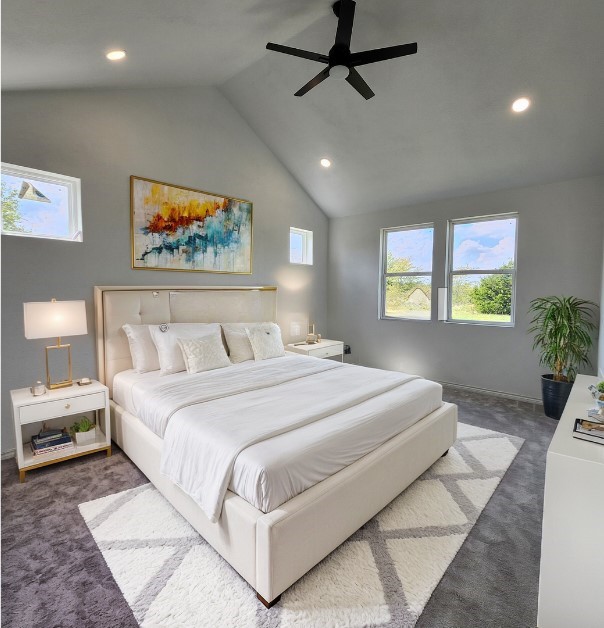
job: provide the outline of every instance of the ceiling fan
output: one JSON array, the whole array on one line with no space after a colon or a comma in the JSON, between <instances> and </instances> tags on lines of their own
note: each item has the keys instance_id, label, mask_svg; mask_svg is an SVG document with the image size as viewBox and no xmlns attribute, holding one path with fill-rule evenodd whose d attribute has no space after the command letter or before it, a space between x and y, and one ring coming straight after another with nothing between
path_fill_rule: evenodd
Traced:
<instances>
[{"instance_id":1,"label":"ceiling fan","mask_svg":"<svg viewBox=\"0 0 604 628\"><path fill-rule=\"evenodd\" d=\"M269 42L266 46L267 49L327 64L326 68L319 73L294 94L301 97L319 84L329 76L339 79L344 79L366 99L372 98L375 94L357 71L356 67L389 59L401 57L417 53L417 43L405 44L355 53L351 53L350 46L356 2L352 0L337 0L332 7L334 12L338 19L338 24L334 43L328 55L321 54Z\"/></svg>"}]
</instances>

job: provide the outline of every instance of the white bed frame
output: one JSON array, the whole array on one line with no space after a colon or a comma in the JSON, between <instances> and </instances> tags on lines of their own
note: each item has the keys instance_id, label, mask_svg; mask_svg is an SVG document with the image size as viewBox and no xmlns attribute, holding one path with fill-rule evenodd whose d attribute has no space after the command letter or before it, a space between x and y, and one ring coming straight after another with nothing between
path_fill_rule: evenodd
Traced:
<instances>
[{"instance_id":1,"label":"white bed frame","mask_svg":"<svg viewBox=\"0 0 604 628\"><path fill-rule=\"evenodd\" d=\"M400 493L449 449L456 439L457 406L447 403L414 425L351 465L266 514L228 490L220 520L212 524L194 501L159 472L162 441L138 419L111 400L112 438L174 507L256 591L259 598L268 608L277 602L283 592L338 546ZM132 367L126 335L120 330L123 324L156 324L166 322L251 322L261 320L276 320L276 288L272 287L95 287L95 301L99 379L111 388L114 374Z\"/></svg>"}]
</instances>

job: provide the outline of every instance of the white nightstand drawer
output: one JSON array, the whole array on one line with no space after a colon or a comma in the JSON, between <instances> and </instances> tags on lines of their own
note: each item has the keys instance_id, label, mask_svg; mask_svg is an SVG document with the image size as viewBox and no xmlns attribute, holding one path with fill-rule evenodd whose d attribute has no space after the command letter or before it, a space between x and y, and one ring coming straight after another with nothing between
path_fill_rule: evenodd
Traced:
<instances>
[{"instance_id":1,"label":"white nightstand drawer","mask_svg":"<svg viewBox=\"0 0 604 628\"><path fill-rule=\"evenodd\" d=\"M342 345L334 345L327 347L319 347L315 349L314 348L308 351L308 355L319 358L325 358L343 354L343 349Z\"/></svg>"},{"instance_id":2,"label":"white nightstand drawer","mask_svg":"<svg viewBox=\"0 0 604 628\"><path fill-rule=\"evenodd\" d=\"M105 392L78 396L54 401L42 402L20 407L19 415L20 423L24 424L67 415L99 409L105 407Z\"/></svg>"}]
</instances>

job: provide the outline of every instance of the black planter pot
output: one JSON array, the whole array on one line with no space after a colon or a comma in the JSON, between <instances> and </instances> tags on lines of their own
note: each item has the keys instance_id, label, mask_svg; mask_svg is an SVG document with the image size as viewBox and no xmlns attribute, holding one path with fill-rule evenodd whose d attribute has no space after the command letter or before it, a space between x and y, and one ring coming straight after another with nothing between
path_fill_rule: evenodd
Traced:
<instances>
[{"instance_id":1,"label":"black planter pot","mask_svg":"<svg viewBox=\"0 0 604 628\"><path fill-rule=\"evenodd\" d=\"M547 417L554 419L559 420L562 414L571 391L573 383L558 381L554 381L553 374L547 374L542 376L541 382L542 386L542 398L544 406L544 412Z\"/></svg>"}]
</instances>

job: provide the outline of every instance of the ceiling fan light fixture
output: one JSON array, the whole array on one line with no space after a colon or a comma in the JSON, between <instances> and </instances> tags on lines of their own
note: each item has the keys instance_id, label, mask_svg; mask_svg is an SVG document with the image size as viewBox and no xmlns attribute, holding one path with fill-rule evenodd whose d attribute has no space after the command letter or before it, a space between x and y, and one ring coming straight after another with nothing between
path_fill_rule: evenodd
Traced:
<instances>
[{"instance_id":1,"label":"ceiling fan light fixture","mask_svg":"<svg viewBox=\"0 0 604 628\"><path fill-rule=\"evenodd\" d=\"M523 112L529 108L532 102L526 97L522 97L515 100L512 104L512 110L517 113Z\"/></svg>"},{"instance_id":2,"label":"ceiling fan light fixture","mask_svg":"<svg viewBox=\"0 0 604 628\"><path fill-rule=\"evenodd\" d=\"M347 66L341 65L335 65L330 68L329 73L330 77L338 80L342 80L347 78L351 70Z\"/></svg>"}]
</instances>

